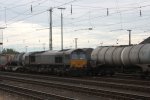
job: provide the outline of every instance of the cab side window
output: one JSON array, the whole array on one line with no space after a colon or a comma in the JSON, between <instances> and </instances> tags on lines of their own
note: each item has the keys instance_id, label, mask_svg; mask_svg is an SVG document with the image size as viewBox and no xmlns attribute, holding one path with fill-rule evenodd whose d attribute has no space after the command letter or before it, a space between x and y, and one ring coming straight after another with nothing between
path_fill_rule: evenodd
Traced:
<instances>
[{"instance_id":1,"label":"cab side window","mask_svg":"<svg viewBox=\"0 0 150 100\"><path fill-rule=\"evenodd\" d=\"M60 57L55 57L55 63L62 63L62 59L63 61L62 57L58 56Z\"/></svg>"},{"instance_id":2,"label":"cab side window","mask_svg":"<svg viewBox=\"0 0 150 100\"><path fill-rule=\"evenodd\" d=\"M31 62L35 62L35 56L30 56Z\"/></svg>"}]
</instances>

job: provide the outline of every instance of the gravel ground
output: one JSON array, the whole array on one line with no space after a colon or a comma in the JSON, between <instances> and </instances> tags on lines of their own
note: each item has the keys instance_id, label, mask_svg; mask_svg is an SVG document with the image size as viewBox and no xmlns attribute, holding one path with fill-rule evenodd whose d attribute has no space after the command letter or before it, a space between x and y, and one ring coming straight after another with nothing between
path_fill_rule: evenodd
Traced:
<instances>
[{"instance_id":1,"label":"gravel ground","mask_svg":"<svg viewBox=\"0 0 150 100\"><path fill-rule=\"evenodd\" d=\"M11 93L6 91L0 90L0 100L34 100L34 99L27 97L21 96L17 94Z\"/></svg>"},{"instance_id":2,"label":"gravel ground","mask_svg":"<svg viewBox=\"0 0 150 100\"><path fill-rule=\"evenodd\" d=\"M53 88L47 87L36 85L23 83L19 82L10 81L6 80L8 81L4 80L6 81L3 80L3 83L7 83L8 85L8 83L14 85L20 86L32 89L39 90L45 92L56 94L69 97L75 98L75 100L112 100L110 99L106 98L108 99L98 96L96 96L88 94L75 92L66 90ZM25 99L14 99L17 100L27 100Z\"/></svg>"}]
</instances>

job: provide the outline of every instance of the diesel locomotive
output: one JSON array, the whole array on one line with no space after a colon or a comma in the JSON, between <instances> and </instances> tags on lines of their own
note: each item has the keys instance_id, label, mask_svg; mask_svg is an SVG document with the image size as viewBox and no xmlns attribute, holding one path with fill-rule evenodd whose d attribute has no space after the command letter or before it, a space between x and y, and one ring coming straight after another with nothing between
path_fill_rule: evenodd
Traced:
<instances>
[{"instance_id":1,"label":"diesel locomotive","mask_svg":"<svg viewBox=\"0 0 150 100\"><path fill-rule=\"evenodd\" d=\"M66 49L68 50L64 50L56 51L57 50L50 51L32 52L27 53L23 53L17 54L14 56L12 61L10 65L12 66L8 66L4 69L14 70L13 71L19 70L38 72L44 72L55 73L61 75L65 74L78 75L86 74L87 70L89 70L88 66L87 65L88 61L87 56L85 50L81 49Z\"/></svg>"}]
</instances>

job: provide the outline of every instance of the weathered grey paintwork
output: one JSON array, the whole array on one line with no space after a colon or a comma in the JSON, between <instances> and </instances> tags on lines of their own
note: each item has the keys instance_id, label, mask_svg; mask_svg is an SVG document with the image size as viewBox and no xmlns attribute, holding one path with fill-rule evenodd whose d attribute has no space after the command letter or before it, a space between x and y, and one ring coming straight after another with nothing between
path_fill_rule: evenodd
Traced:
<instances>
[{"instance_id":1,"label":"weathered grey paintwork","mask_svg":"<svg viewBox=\"0 0 150 100\"><path fill-rule=\"evenodd\" d=\"M65 64L66 64L66 65L70 63L71 54L74 52L85 52L81 49L69 49L71 50L67 50L55 51L57 50L49 51L38 52L28 53L23 55L23 60L22 60L25 66L26 65L32 64L41 65L55 65L59 64L57 65L62 64L60 65ZM56 57L61 57L59 58L63 60L59 62L56 62Z\"/></svg>"},{"instance_id":2,"label":"weathered grey paintwork","mask_svg":"<svg viewBox=\"0 0 150 100\"><path fill-rule=\"evenodd\" d=\"M94 60L96 60L97 64L100 65L104 65L105 64L113 66L116 65L118 66L122 64L121 59L121 53L124 47L117 47L113 46L115 47L109 46L111 47L104 46L100 46L102 47L96 47L98 48L94 49L91 55L91 59Z\"/></svg>"},{"instance_id":3,"label":"weathered grey paintwork","mask_svg":"<svg viewBox=\"0 0 150 100\"><path fill-rule=\"evenodd\" d=\"M121 60L121 56L122 50L125 48L123 47L116 47L114 51L112 57L113 55L113 61L114 65L118 66L122 66L123 64Z\"/></svg>"},{"instance_id":4,"label":"weathered grey paintwork","mask_svg":"<svg viewBox=\"0 0 150 100\"><path fill-rule=\"evenodd\" d=\"M104 65L115 66L130 66L132 67L134 65L140 66L143 70L150 70L150 44L138 44L140 45L126 46L112 46L106 47L104 46L98 47L94 50L93 51L91 55L91 59L96 61L98 65L102 65L106 64Z\"/></svg>"},{"instance_id":5,"label":"weathered grey paintwork","mask_svg":"<svg viewBox=\"0 0 150 100\"><path fill-rule=\"evenodd\" d=\"M124 49L122 52L121 56L123 64L127 66L136 65L140 66L144 71L150 71L150 44L141 44L139 45L138 45L126 47Z\"/></svg>"}]
</instances>

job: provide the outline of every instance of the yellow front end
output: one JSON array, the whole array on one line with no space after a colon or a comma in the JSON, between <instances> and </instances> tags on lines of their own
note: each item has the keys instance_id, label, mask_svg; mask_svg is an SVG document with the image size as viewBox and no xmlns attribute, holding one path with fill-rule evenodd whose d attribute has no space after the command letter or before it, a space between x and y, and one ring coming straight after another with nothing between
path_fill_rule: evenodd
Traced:
<instances>
[{"instance_id":1,"label":"yellow front end","mask_svg":"<svg viewBox=\"0 0 150 100\"><path fill-rule=\"evenodd\" d=\"M86 67L87 65L87 60L83 59L73 59L72 61L71 59L70 65L71 63L71 68L80 69L82 69Z\"/></svg>"}]
</instances>

